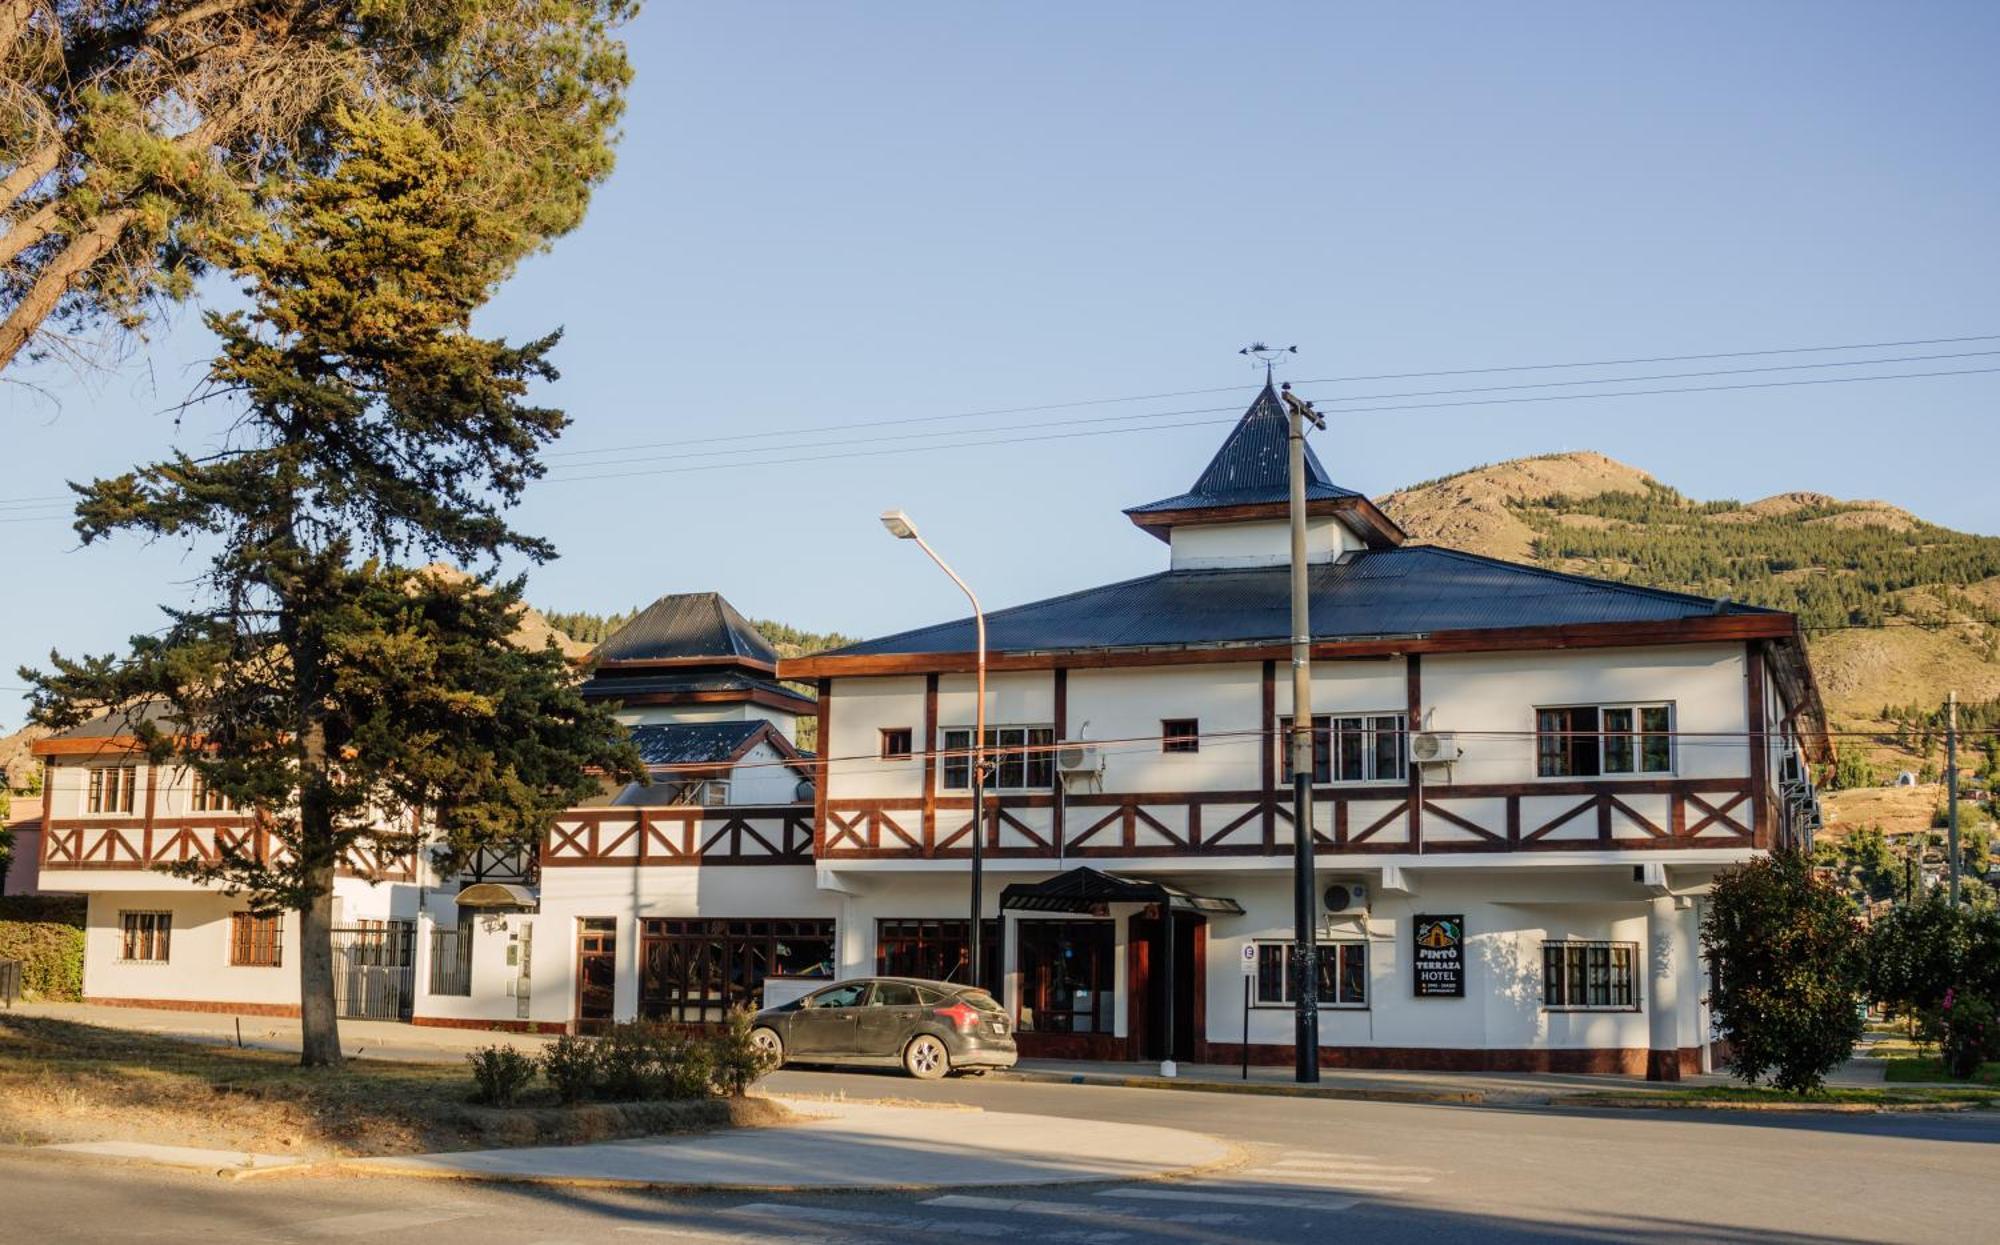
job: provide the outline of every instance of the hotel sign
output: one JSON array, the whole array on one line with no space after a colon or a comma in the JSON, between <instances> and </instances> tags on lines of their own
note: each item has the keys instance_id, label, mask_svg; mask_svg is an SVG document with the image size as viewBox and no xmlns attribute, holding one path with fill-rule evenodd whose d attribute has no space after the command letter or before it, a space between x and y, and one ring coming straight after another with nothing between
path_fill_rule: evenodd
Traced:
<instances>
[{"instance_id":1,"label":"hotel sign","mask_svg":"<svg viewBox=\"0 0 2000 1245\"><path fill-rule=\"evenodd\" d=\"M1464 937L1462 915L1417 915L1414 919L1414 992L1417 997L1464 997Z\"/></svg>"}]
</instances>

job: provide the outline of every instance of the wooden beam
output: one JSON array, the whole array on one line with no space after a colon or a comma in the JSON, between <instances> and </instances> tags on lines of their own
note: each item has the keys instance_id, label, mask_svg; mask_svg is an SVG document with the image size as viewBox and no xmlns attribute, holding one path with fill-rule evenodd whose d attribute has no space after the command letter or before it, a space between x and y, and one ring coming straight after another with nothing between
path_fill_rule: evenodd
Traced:
<instances>
[{"instance_id":1,"label":"wooden beam","mask_svg":"<svg viewBox=\"0 0 2000 1245\"><path fill-rule=\"evenodd\" d=\"M1422 819L1423 791L1421 767L1408 758L1408 736L1404 741L1409 808L1408 815L1408 837L1412 852L1422 853ZM1421 654L1411 652L1406 659L1406 684L1407 702L1406 732L1416 732L1422 725Z\"/></svg>"},{"instance_id":2,"label":"wooden beam","mask_svg":"<svg viewBox=\"0 0 2000 1245\"><path fill-rule=\"evenodd\" d=\"M937 776L937 756L939 720L939 675L933 673L926 675L923 709L923 776L922 836L925 842L936 842Z\"/></svg>"},{"instance_id":3,"label":"wooden beam","mask_svg":"<svg viewBox=\"0 0 2000 1245\"><path fill-rule=\"evenodd\" d=\"M1760 847L1770 847L1770 827L1767 820L1769 812L1767 795L1768 773L1768 741L1765 737L1767 726L1765 699L1765 670L1763 646L1753 640L1745 645L1745 674L1750 754L1748 758L1751 790L1753 836Z\"/></svg>"},{"instance_id":4,"label":"wooden beam","mask_svg":"<svg viewBox=\"0 0 2000 1245\"><path fill-rule=\"evenodd\" d=\"M1265 659L1261 668L1261 742L1260 767L1262 812L1261 817L1263 842L1268 846L1275 843L1275 804L1277 799L1276 732L1276 660Z\"/></svg>"}]
</instances>

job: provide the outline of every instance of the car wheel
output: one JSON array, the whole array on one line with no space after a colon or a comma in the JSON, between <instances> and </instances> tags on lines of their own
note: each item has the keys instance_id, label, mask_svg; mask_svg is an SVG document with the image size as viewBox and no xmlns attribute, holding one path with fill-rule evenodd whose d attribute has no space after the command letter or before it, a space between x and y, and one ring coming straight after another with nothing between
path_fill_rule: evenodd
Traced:
<instances>
[{"instance_id":1,"label":"car wheel","mask_svg":"<svg viewBox=\"0 0 2000 1245\"><path fill-rule=\"evenodd\" d=\"M950 1069L949 1054L942 1041L931 1034L919 1034L906 1045L902 1060L905 1071L913 1078L931 1080L942 1078Z\"/></svg>"},{"instance_id":2,"label":"car wheel","mask_svg":"<svg viewBox=\"0 0 2000 1245\"><path fill-rule=\"evenodd\" d=\"M750 1037L751 1044L760 1051L767 1053L771 1060L771 1065L774 1069L783 1065L785 1056L782 1038L774 1029L761 1026L752 1030Z\"/></svg>"}]
</instances>

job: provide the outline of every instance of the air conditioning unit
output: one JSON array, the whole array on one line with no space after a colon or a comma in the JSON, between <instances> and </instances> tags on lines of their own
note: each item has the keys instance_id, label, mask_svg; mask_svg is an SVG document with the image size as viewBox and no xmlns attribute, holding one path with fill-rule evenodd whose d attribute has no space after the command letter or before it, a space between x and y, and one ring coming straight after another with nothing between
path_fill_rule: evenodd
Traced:
<instances>
[{"instance_id":1,"label":"air conditioning unit","mask_svg":"<svg viewBox=\"0 0 2000 1245\"><path fill-rule=\"evenodd\" d=\"M1096 773L1102 769L1101 753L1096 745L1082 741L1064 743L1057 751L1057 766L1063 774Z\"/></svg>"},{"instance_id":2,"label":"air conditioning unit","mask_svg":"<svg viewBox=\"0 0 2000 1245\"><path fill-rule=\"evenodd\" d=\"M1426 730L1413 732L1410 737L1409 748L1410 759L1413 763L1426 766L1451 764L1463 755L1454 733Z\"/></svg>"},{"instance_id":3,"label":"air conditioning unit","mask_svg":"<svg viewBox=\"0 0 2000 1245\"><path fill-rule=\"evenodd\" d=\"M1367 912L1369 905L1369 889L1364 881L1343 881L1329 885L1323 895L1323 906L1329 914L1362 914Z\"/></svg>"}]
</instances>

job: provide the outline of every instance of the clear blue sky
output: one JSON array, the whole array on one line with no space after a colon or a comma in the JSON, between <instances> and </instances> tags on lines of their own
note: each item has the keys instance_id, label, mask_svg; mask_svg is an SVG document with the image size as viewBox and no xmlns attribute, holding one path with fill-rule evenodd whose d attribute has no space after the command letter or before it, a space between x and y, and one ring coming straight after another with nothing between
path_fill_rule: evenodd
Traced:
<instances>
[{"instance_id":1,"label":"clear blue sky","mask_svg":"<svg viewBox=\"0 0 2000 1245\"><path fill-rule=\"evenodd\" d=\"M618 169L581 230L527 266L484 317L484 329L519 336L565 327L555 399L576 417L564 453L667 441L679 446L557 458L564 476L658 473L539 484L517 517L564 554L532 579L544 607L617 609L672 591L719 589L749 613L865 635L959 613L951 585L875 521L884 506L905 506L995 607L1162 567L1165 551L1116 512L1187 486L1223 434L1222 424L916 454L837 458L899 428L806 436L805 427L1243 384L1252 378L1233 351L1254 336L1300 345L1299 378L1996 333L2000 8L1989 4L1558 5L655 3L629 31L638 73ZM1702 498L1802 489L1890 500L1960 529L2000 532L1994 411L2000 375L1460 409L1338 418L1318 446L1337 482L1375 492L1485 461L1572 447L1604 450ZM212 435L217 415L162 415L196 380L209 343L187 313L117 371L86 380L43 371L59 406L0 387L1 499L30 497ZM128 540L80 551L62 521L0 523L8 592L0 623L0 724L19 725L13 669L52 648L101 651L156 623L155 602L185 600L200 557ZM989 417L988 426L1243 404L1241 393ZM1324 396L1501 383L1505 377L1315 387ZM789 462L745 468L741 456L689 457L751 444ZM1995 356L1877 370L2000 366Z\"/></svg>"}]
</instances>

